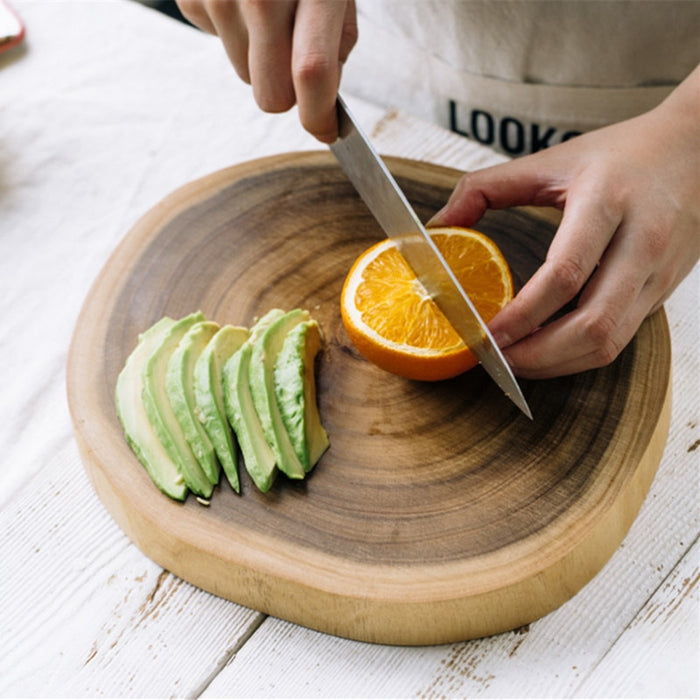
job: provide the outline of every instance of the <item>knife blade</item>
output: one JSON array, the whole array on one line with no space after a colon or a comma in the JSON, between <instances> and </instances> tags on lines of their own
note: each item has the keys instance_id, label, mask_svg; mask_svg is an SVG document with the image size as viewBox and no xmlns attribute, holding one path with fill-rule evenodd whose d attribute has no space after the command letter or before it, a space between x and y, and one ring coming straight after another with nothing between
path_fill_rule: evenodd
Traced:
<instances>
[{"instance_id":1,"label":"knife blade","mask_svg":"<svg viewBox=\"0 0 700 700\"><path fill-rule=\"evenodd\" d=\"M481 317L386 166L348 109L343 99L338 95L337 104L339 135L330 148L347 176L388 237L394 240L400 252L419 280L461 338L474 354L486 371L507 396L528 418L532 419L531 411L511 370Z\"/></svg>"}]
</instances>

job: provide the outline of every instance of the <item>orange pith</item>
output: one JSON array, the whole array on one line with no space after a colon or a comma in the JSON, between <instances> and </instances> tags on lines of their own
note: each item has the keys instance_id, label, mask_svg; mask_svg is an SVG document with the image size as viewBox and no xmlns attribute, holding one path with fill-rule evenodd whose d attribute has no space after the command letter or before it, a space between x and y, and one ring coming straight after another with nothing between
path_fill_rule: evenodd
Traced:
<instances>
[{"instance_id":1,"label":"orange pith","mask_svg":"<svg viewBox=\"0 0 700 700\"><path fill-rule=\"evenodd\" d=\"M384 369L407 378L423 380L440 380L455 376L476 365L477 361L419 282L398 251L393 241L386 239L368 249L356 260L347 277L341 296L341 312L344 325L355 346L370 361ZM513 296L513 281L507 262L493 241L477 231L455 227L430 229L433 239L484 320L487 324Z\"/></svg>"}]
</instances>

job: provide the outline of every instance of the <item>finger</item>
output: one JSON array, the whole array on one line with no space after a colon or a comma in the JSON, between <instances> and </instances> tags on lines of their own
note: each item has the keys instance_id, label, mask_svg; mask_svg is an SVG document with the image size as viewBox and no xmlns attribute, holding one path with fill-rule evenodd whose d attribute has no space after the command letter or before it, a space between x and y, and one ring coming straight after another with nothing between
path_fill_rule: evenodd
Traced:
<instances>
[{"instance_id":1,"label":"finger","mask_svg":"<svg viewBox=\"0 0 700 700\"><path fill-rule=\"evenodd\" d=\"M549 249L546 260L510 303L491 321L490 329L498 345L502 347L510 345L527 336L542 325L554 314L576 297L599 263L620 225L622 214L617 208L602 207L600 192L596 192L594 187L584 184L571 191L561 223Z\"/></svg>"},{"instance_id":2,"label":"finger","mask_svg":"<svg viewBox=\"0 0 700 700\"><path fill-rule=\"evenodd\" d=\"M358 39L358 30L356 12L356 5L355 0L348 0L343 21L339 50L339 60L341 64L345 63L351 51L355 45Z\"/></svg>"},{"instance_id":3,"label":"finger","mask_svg":"<svg viewBox=\"0 0 700 700\"><path fill-rule=\"evenodd\" d=\"M504 354L514 374L519 377L529 379L543 379L569 375L601 367L611 362L630 340L634 333L633 331L626 337L622 335L610 340L604 355L602 350L586 352L579 346L568 344L566 348L567 352L560 354L561 344L554 334L558 329L555 322L507 349ZM546 361L546 358L556 358L555 362Z\"/></svg>"},{"instance_id":4,"label":"finger","mask_svg":"<svg viewBox=\"0 0 700 700\"><path fill-rule=\"evenodd\" d=\"M342 2L328 2L324 0L300 0L295 23L292 62L292 73L300 120L305 129L324 142L331 143L337 138L336 100L340 79L343 56L347 57L356 37L356 28L354 16L354 7Z\"/></svg>"},{"instance_id":5,"label":"finger","mask_svg":"<svg viewBox=\"0 0 700 700\"><path fill-rule=\"evenodd\" d=\"M255 99L262 110L268 112L283 112L291 108L295 102L294 86L291 75L292 38L294 28L296 3L291 0L267 0L269 1L247 3L242 10L248 32L248 69Z\"/></svg>"},{"instance_id":6,"label":"finger","mask_svg":"<svg viewBox=\"0 0 700 700\"><path fill-rule=\"evenodd\" d=\"M586 287L575 310L507 348L505 352L515 372L521 376L532 378L559 376L604 366L612 362L629 342L645 318L657 304L660 292L657 284L652 281L649 271L637 264L631 264L628 248L629 237L620 235L607 250L598 269Z\"/></svg>"},{"instance_id":7,"label":"finger","mask_svg":"<svg viewBox=\"0 0 700 700\"><path fill-rule=\"evenodd\" d=\"M597 315L591 311L575 311L537 331L527 338L506 349L504 354L515 374L524 378L539 379L563 376L606 366L615 360L631 340L649 312L649 302L641 297L617 320L611 315Z\"/></svg>"},{"instance_id":8,"label":"finger","mask_svg":"<svg viewBox=\"0 0 700 700\"><path fill-rule=\"evenodd\" d=\"M217 0L208 0L205 4L208 22L212 28L211 33L218 35L221 39L228 57L240 78L249 85L251 80L248 62L249 39L245 21L240 11L239 3Z\"/></svg>"},{"instance_id":9,"label":"finger","mask_svg":"<svg viewBox=\"0 0 700 700\"><path fill-rule=\"evenodd\" d=\"M506 163L464 174L460 179L444 207L428 222L428 226L448 226L452 225L473 226L483 215L487 209L498 209L527 204L538 205L563 206L565 197L565 184L561 166L563 160L551 152L547 154L547 166L542 165L546 157L539 153Z\"/></svg>"},{"instance_id":10,"label":"finger","mask_svg":"<svg viewBox=\"0 0 700 700\"><path fill-rule=\"evenodd\" d=\"M210 34L216 35L217 31L206 9L202 0L177 0L177 6L184 17L192 24L202 30Z\"/></svg>"}]
</instances>

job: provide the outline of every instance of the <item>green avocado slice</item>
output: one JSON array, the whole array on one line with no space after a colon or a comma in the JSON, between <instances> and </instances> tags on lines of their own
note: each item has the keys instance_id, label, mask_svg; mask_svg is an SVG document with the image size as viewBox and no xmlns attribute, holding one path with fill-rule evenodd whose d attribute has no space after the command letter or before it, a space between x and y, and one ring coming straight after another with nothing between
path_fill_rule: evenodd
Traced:
<instances>
[{"instance_id":1,"label":"green avocado slice","mask_svg":"<svg viewBox=\"0 0 700 700\"><path fill-rule=\"evenodd\" d=\"M249 369L250 388L254 404L267 440L275 456L278 468L289 477L293 479L303 479L306 471L295 450L282 418L275 393L274 382L274 371L276 362L286 337L297 325L310 319L308 312L301 309L296 309L289 312L271 324L267 330L257 338L253 345Z\"/></svg>"},{"instance_id":2,"label":"green avocado slice","mask_svg":"<svg viewBox=\"0 0 700 700\"><path fill-rule=\"evenodd\" d=\"M174 499L182 501L186 498L188 490L180 471L164 447L151 425L146 414L143 402L143 370L151 354L159 345L176 322L168 317L164 317L141 335L136 347L131 353L118 377L115 390L115 401L117 413L125 435L127 442L156 486L165 494Z\"/></svg>"},{"instance_id":3,"label":"green avocado slice","mask_svg":"<svg viewBox=\"0 0 700 700\"><path fill-rule=\"evenodd\" d=\"M194 394L197 417L203 426L211 441L231 487L238 493L240 489L236 451L231 428L226 416L223 392L223 367L228 360L243 344L248 339L248 329L227 325L220 328L206 346L196 362L194 370Z\"/></svg>"},{"instance_id":4,"label":"green avocado slice","mask_svg":"<svg viewBox=\"0 0 700 700\"><path fill-rule=\"evenodd\" d=\"M271 324L284 315L281 309L273 309L257 321L251 329L249 338L231 357L224 365L223 381L224 404L228 419L236 434L242 453L246 470L260 491L267 492L273 483L276 473L276 461L274 453L267 441L254 404L249 381L249 367L253 345Z\"/></svg>"},{"instance_id":5,"label":"green avocado slice","mask_svg":"<svg viewBox=\"0 0 700 700\"><path fill-rule=\"evenodd\" d=\"M181 340L168 361L165 382L165 387L171 407L190 447L206 476L213 485L218 484L220 469L213 443L197 415L194 391L194 370L196 362L209 342L219 329L218 324L208 321L202 321L191 326Z\"/></svg>"},{"instance_id":6,"label":"green avocado slice","mask_svg":"<svg viewBox=\"0 0 700 700\"><path fill-rule=\"evenodd\" d=\"M320 330L315 320L309 320L301 323L290 330L278 355L274 370L274 385L276 398L285 427L296 453L306 472L312 469L329 446L328 436L321 422L316 395L315 368L315 359L321 348L322 342Z\"/></svg>"},{"instance_id":7,"label":"green avocado slice","mask_svg":"<svg viewBox=\"0 0 700 700\"><path fill-rule=\"evenodd\" d=\"M165 386L168 362L188 329L194 324L205 320L201 313L197 312L177 321L167 332L158 346L154 348L143 369L143 404L150 423L171 458L177 465L187 486L197 495L209 498L213 491L213 485L204 472L188 443L184 433L172 409Z\"/></svg>"}]
</instances>

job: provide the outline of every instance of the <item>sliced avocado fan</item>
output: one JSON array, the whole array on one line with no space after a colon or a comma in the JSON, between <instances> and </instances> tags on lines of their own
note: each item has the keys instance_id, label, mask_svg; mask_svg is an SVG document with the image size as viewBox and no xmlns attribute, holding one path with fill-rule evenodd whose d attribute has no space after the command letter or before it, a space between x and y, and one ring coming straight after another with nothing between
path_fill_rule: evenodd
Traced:
<instances>
[{"instance_id":1,"label":"sliced avocado fan","mask_svg":"<svg viewBox=\"0 0 700 700\"><path fill-rule=\"evenodd\" d=\"M303 479L329 447L328 436L321 423L316 396L315 362L322 345L320 328L307 311L271 309L249 329L210 322L198 311L176 321L166 316L142 334L119 375L115 389L116 408L127 442L157 487L167 495L182 502L190 489L206 505L219 481L222 468L232 488L240 493L241 485L238 470L238 447L242 454L246 470L261 493L269 491L279 470L292 479Z\"/></svg>"}]
</instances>

